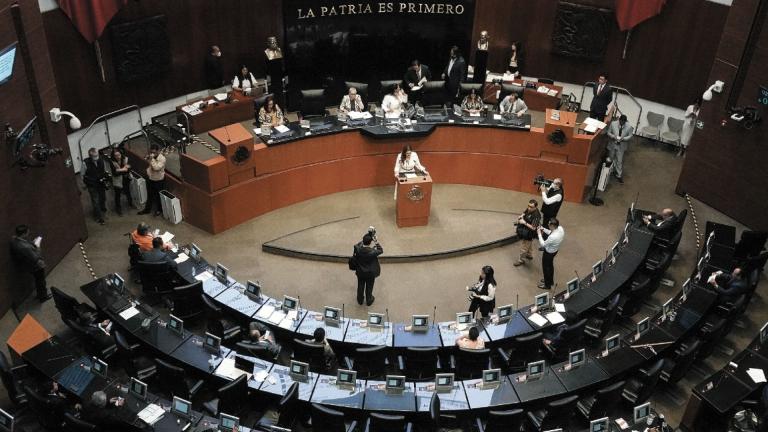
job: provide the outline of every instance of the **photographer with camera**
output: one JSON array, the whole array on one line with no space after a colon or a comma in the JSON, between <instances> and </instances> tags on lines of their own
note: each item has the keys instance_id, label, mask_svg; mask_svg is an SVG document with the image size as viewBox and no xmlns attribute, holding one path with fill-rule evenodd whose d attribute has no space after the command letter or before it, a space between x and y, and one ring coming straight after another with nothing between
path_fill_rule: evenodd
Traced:
<instances>
[{"instance_id":1,"label":"photographer with camera","mask_svg":"<svg viewBox=\"0 0 768 432\"><path fill-rule=\"evenodd\" d=\"M350 259L350 269L354 269L357 277L357 302L361 306L365 298L366 306L371 306L376 298L372 295L375 278L379 276L381 271L378 256L383 253L383 249L377 240L375 228L371 226L363 237L362 241L356 244L353 249L353 255Z\"/></svg>"},{"instance_id":2,"label":"photographer with camera","mask_svg":"<svg viewBox=\"0 0 768 432\"><path fill-rule=\"evenodd\" d=\"M520 255L518 261L513 264L515 267L525 264L525 259L533 260L532 253L532 241L536 236L536 231L541 220L541 214L538 208L538 204L536 200L530 199L526 209L519 217L516 223L516 233L521 242Z\"/></svg>"},{"instance_id":3,"label":"photographer with camera","mask_svg":"<svg viewBox=\"0 0 768 432\"><path fill-rule=\"evenodd\" d=\"M110 186L112 181L105 161L100 156L98 151L93 147L88 150L89 158L84 161L85 169L83 176L83 180L89 194L94 218L99 224L104 225L105 223L103 215L106 211L106 189Z\"/></svg>"},{"instance_id":4,"label":"photographer with camera","mask_svg":"<svg viewBox=\"0 0 768 432\"><path fill-rule=\"evenodd\" d=\"M543 203L541 208L542 218L541 226L548 227L550 219L556 218L564 198L563 182L561 178L556 178L550 181L543 178L543 176L538 176L534 183L539 185Z\"/></svg>"},{"instance_id":5,"label":"photographer with camera","mask_svg":"<svg viewBox=\"0 0 768 432\"><path fill-rule=\"evenodd\" d=\"M144 209L137 214L141 215L151 213L153 207L157 208L155 209L154 216L160 215L162 211L160 196L160 191L165 188L165 184L164 180L165 172L166 159L160 151L160 147L154 143L150 148L150 152L145 158L149 164L146 171L148 177L147 192L147 201Z\"/></svg>"},{"instance_id":6,"label":"photographer with camera","mask_svg":"<svg viewBox=\"0 0 768 432\"><path fill-rule=\"evenodd\" d=\"M540 247L543 252L542 257L542 268L544 277L537 287L539 288L550 290L554 283L554 266L553 262L554 258L558 252L564 238L564 229L560 226L559 221L555 218L551 218L548 222L548 229L540 226L537 230ZM543 238L544 233L548 235L546 239Z\"/></svg>"},{"instance_id":7,"label":"photographer with camera","mask_svg":"<svg viewBox=\"0 0 768 432\"><path fill-rule=\"evenodd\" d=\"M491 266L485 265L481 270L478 280L474 285L465 287L471 293L467 298L471 301L468 311L474 314L479 308L482 317L486 319L495 307L495 294L497 283L494 277L494 271Z\"/></svg>"}]
</instances>

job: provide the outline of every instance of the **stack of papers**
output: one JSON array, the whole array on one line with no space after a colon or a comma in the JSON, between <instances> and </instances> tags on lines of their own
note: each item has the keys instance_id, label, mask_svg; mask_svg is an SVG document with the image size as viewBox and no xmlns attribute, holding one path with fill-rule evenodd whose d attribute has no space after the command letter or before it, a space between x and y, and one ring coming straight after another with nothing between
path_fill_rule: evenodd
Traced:
<instances>
[{"instance_id":1,"label":"stack of papers","mask_svg":"<svg viewBox=\"0 0 768 432\"><path fill-rule=\"evenodd\" d=\"M566 312L565 305L562 303L554 303L555 311L560 313L564 313Z\"/></svg>"},{"instance_id":2,"label":"stack of papers","mask_svg":"<svg viewBox=\"0 0 768 432\"><path fill-rule=\"evenodd\" d=\"M557 96L558 92L556 89L549 89L547 92L548 95L551 96Z\"/></svg>"},{"instance_id":3,"label":"stack of papers","mask_svg":"<svg viewBox=\"0 0 768 432\"><path fill-rule=\"evenodd\" d=\"M253 379L258 382L262 382L268 377L269 373L265 370L261 370L259 371L253 375Z\"/></svg>"},{"instance_id":4,"label":"stack of papers","mask_svg":"<svg viewBox=\"0 0 768 432\"><path fill-rule=\"evenodd\" d=\"M160 406L156 404L149 404L141 411L137 415L139 419L140 419L150 426L157 422L165 413L165 410Z\"/></svg>"},{"instance_id":5,"label":"stack of papers","mask_svg":"<svg viewBox=\"0 0 768 432\"><path fill-rule=\"evenodd\" d=\"M488 82L493 82L494 80L498 80L502 79L503 75L502 74L494 73L488 73L487 72L485 81Z\"/></svg>"},{"instance_id":6,"label":"stack of papers","mask_svg":"<svg viewBox=\"0 0 768 432\"><path fill-rule=\"evenodd\" d=\"M183 111L191 116L194 116L199 114L203 112L198 108L196 104L189 104L191 105L186 105L181 108L182 110Z\"/></svg>"},{"instance_id":7,"label":"stack of papers","mask_svg":"<svg viewBox=\"0 0 768 432\"><path fill-rule=\"evenodd\" d=\"M265 305L261 308L260 308L256 316L262 319L268 319L274 313L275 309L275 307L271 305Z\"/></svg>"},{"instance_id":8,"label":"stack of papers","mask_svg":"<svg viewBox=\"0 0 768 432\"><path fill-rule=\"evenodd\" d=\"M541 315L537 313L536 313L529 315L528 319L538 326L541 327L547 324L548 320Z\"/></svg>"},{"instance_id":9,"label":"stack of papers","mask_svg":"<svg viewBox=\"0 0 768 432\"><path fill-rule=\"evenodd\" d=\"M216 368L215 374L235 380L245 373L248 377L248 380L250 380L252 375L251 373L235 368L235 358L226 358L222 360L222 361L217 369Z\"/></svg>"},{"instance_id":10,"label":"stack of papers","mask_svg":"<svg viewBox=\"0 0 768 432\"><path fill-rule=\"evenodd\" d=\"M278 324L285 319L286 315L283 311L275 311L269 316L268 321L273 324L277 325Z\"/></svg>"},{"instance_id":11,"label":"stack of papers","mask_svg":"<svg viewBox=\"0 0 768 432\"><path fill-rule=\"evenodd\" d=\"M766 382L765 372L761 369L753 368L748 368L747 373L752 380L756 383L762 383Z\"/></svg>"},{"instance_id":12,"label":"stack of papers","mask_svg":"<svg viewBox=\"0 0 768 432\"><path fill-rule=\"evenodd\" d=\"M602 129L606 127L606 123L603 122L596 119L590 118L586 118L583 123L585 125L584 130L591 133L595 133L598 129Z\"/></svg>"},{"instance_id":13,"label":"stack of papers","mask_svg":"<svg viewBox=\"0 0 768 432\"><path fill-rule=\"evenodd\" d=\"M553 324L557 324L561 323L565 321L565 319L560 313L556 311L557 312L553 312L546 314L546 319Z\"/></svg>"},{"instance_id":14,"label":"stack of papers","mask_svg":"<svg viewBox=\"0 0 768 432\"><path fill-rule=\"evenodd\" d=\"M195 276L195 279L200 281L204 282L213 277L213 274L209 271L205 271Z\"/></svg>"},{"instance_id":15,"label":"stack of papers","mask_svg":"<svg viewBox=\"0 0 768 432\"><path fill-rule=\"evenodd\" d=\"M180 253L174 261L178 264L182 263L188 260L190 258L184 253Z\"/></svg>"},{"instance_id":16,"label":"stack of papers","mask_svg":"<svg viewBox=\"0 0 768 432\"><path fill-rule=\"evenodd\" d=\"M173 234L166 231L163 235L160 236L164 243L169 243L174 237L174 235Z\"/></svg>"},{"instance_id":17,"label":"stack of papers","mask_svg":"<svg viewBox=\"0 0 768 432\"><path fill-rule=\"evenodd\" d=\"M366 119L370 119L372 118L372 114L370 112L366 111L362 112L351 111L347 113L347 115L351 120Z\"/></svg>"},{"instance_id":18,"label":"stack of papers","mask_svg":"<svg viewBox=\"0 0 768 432\"><path fill-rule=\"evenodd\" d=\"M119 313L119 316L124 320L128 320L133 317L139 314L141 312L134 306L132 306Z\"/></svg>"},{"instance_id":19,"label":"stack of papers","mask_svg":"<svg viewBox=\"0 0 768 432\"><path fill-rule=\"evenodd\" d=\"M504 73L502 77L502 81L511 81L515 80L516 77L515 74L510 74Z\"/></svg>"},{"instance_id":20,"label":"stack of papers","mask_svg":"<svg viewBox=\"0 0 768 432\"><path fill-rule=\"evenodd\" d=\"M548 94L549 90L549 88L545 86L540 86L537 88L537 92L540 93Z\"/></svg>"},{"instance_id":21,"label":"stack of papers","mask_svg":"<svg viewBox=\"0 0 768 432\"><path fill-rule=\"evenodd\" d=\"M282 133L288 132L290 130L287 126L283 125L279 125L274 128L277 132Z\"/></svg>"},{"instance_id":22,"label":"stack of papers","mask_svg":"<svg viewBox=\"0 0 768 432\"><path fill-rule=\"evenodd\" d=\"M219 101L223 101L227 99L227 93L218 93L214 95L214 98Z\"/></svg>"}]
</instances>

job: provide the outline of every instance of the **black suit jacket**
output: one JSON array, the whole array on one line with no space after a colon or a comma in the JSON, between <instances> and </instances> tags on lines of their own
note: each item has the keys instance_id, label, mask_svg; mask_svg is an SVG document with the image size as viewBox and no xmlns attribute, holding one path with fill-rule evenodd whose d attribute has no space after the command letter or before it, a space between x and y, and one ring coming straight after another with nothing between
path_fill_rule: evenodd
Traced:
<instances>
[{"instance_id":1,"label":"black suit jacket","mask_svg":"<svg viewBox=\"0 0 768 432\"><path fill-rule=\"evenodd\" d=\"M595 85L593 88L593 97L592 101L590 105L590 111L598 114L604 117L608 106L612 100L613 94L613 89L607 82L600 93L598 93L598 89L599 85Z\"/></svg>"},{"instance_id":2,"label":"black suit jacket","mask_svg":"<svg viewBox=\"0 0 768 432\"><path fill-rule=\"evenodd\" d=\"M149 251L143 252L141 256L141 260L147 262L163 262L167 263L170 268L175 270L177 267L177 263L164 251L152 248L154 249Z\"/></svg>"},{"instance_id":3,"label":"black suit jacket","mask_svg":"<svg viewBox=\"0 0 768 432\"><path fill-rule=\"evenodd\" d=\"M715 289L718 294L718 301L721 303L732 303L738 299L738 297L745 293L749 287L744 279L735 278L730 275L723 275L724 283L717 285Z\"/></svg>"},{"instance_id":4,"label":"black suit jacket","mask_svg":"<svg viewBox=\"0 0 768 432\"><path fill-rule=\"evenodd\" d=\"M205 61L205 74L206 84L209 89L221 87L224 82L223 75L223 70L220 58L212 55L208 54Z\"/></svg>"},{"instance_id":5,"label":"black suit jacket","mask_svg":"<svg viewBox=\"0 0 768 432\"><path fill-rule=\"evenodd\" d=\"M104 187L100 182L101 179L106 177L107 169L105 159L102 157L95 161L89 157L84 161L86 168L83 178L84 184L88 187Z\"/></svg>"},{"instance_id":6,"label":"black suit jacket","mask_svg":"<svg viewBox=\"0 0 768 432\"><path fill-rule=\"evenodd\" d=\"M377 257L383 253L383 249L380 244L376 244L372 247L364 246L362 241L354 246L353 254L357 257L357 264L356 275L363 277L378 277L380 274L380 265Z\"/></svg>"},{"instance_id":7,"label":"black suit jacket","mask_svg":"<svg viewBox=\"0 0 768 432\"><path fill-rule=\"evenodd\" d=\"M404 80L406 84L405 90L408 91L410 90L410 86L407 84L411 83L417 85L420 79L418 77L417 73L411 68L409 68L404 76ZM431 72L428 66L422 64L421 69L422 77L426 77L428 81L432 80Z\"/></svg>"},{"instance_id":8,"label":"black suit jacket","mask_svg":"<svg viewBox=\"0 0 768 432\"><path fill-rule=\"evenodd\" d=\"M40 249L36 247L33 243L26 239L18 236L12 236L10 247L11 255L16 263L26 271L37 271L45 268L45 263L42 257Z\"/></svg>"},{"instance_id":9,"label":"black suit jacket","mask_svg":"<svg viewBox=\"0 0 768 432\"><path fill-rule=\"evenodd\" d=\"M465 61L463 57L460 56L455 59L454 63L449 75L448 68L450 64L450 59L443 72L446 76L446 86L449 90L453 90L457 91L460 83L464 82L466 79L466 65ZM455 96L455 94L451 94L451 96Z\"/></svg>"},{"instance_id":10,"label":"black suit jacket","mask_svg":"<svg viewBox=\"0 0 768 432\"><path fill-rule=\"evenodd\" d=\"M668 219L663 220L659 223L661 216L656 215L651 221L647 226L647 227L655 236L667 239L671 238L675 228L677 224L677 216L674 215Z\"/></svg>"},{"instance_id":11,"label":"black suit jacket","mask_svg":"<svg viewBox=\"0 0 768 432\"><path fill-rule=\"evenodd\" d=\"M97 426L97 430L114 431L125 430L127 425L116 416L115 410L120 409L109 403L104 408L100 408L88 403L83 406L82 419Z\"/></svg>"}]
</instances>

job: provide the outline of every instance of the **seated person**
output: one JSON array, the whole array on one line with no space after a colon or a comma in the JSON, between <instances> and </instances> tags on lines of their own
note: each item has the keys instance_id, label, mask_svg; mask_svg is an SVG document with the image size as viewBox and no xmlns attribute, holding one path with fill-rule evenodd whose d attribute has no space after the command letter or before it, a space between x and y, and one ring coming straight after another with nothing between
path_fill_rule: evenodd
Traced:
<instances>
[{"instance_id":1,"label":"seated person","mask_svg":"<svg viewBox=\"0 0 768 432\"><path fill-rule=\"evenodd\" d=\"M568 328L571 323L575 321L578 316L572 311L567 311L565 315L565 322L561 323L553 332L548 332L544 334L544 338L542 340L543 344L549 346L553 351L557 349L559 344L563 342L563 332Z\"/></svg>"},{"instance_id":2,"label":"seated person","mask_svg":"<svg viewBox=\"0 0 768 432\"><path fill-rule=\"evenodd\" d=\"M384 96L382 103L382 109L386 118L396 118L400 116L403 111L404 104L407 104L407 96L401 88L399 84L395 84L387 95Z\"/></svg>"},{"instance_id":3,"label":"seated person","mask_svg":"<svg viewBox=\"0 0 768 432\"><path fill-rule=\"evenodd\" d=\"M158 237L154 237L152 241L153 248L149 251L142 253L141 258L142 261L152 263L159 262L163 262L167 263L170 268L175 270L177 268L177 264L174 260L165 250L164 244L162 238Z\"/></svg>"},{"instance_id":4,"label":"seated person","mask_svg":"<svg viewBox=\"0 0 768 432\"><path fill-rule=\"evenodd\" d=\"M713 273L708 280L708 283L713 286L718 295L718 303L723 304L728 303L732 303L737 300L740 296L748 291L748 285L742 277L742 269L736 266L730 275L719 271Z\"/></svg>"},{"instance_id":5,"label":"seated person","mask_svg":"<svg viewBox=\"0 0 768 432\"><path fill-rule=\"evenodd\" d=\"M277 359L282 348L275 342L274 335L270 332L268 328L259 322L254 321L249 324L249 333L250 343L265 348L269 353L273 359Z\"/></svg>"},{"instance_id":6,"label":"seated person","mask_svg":"<svg viewBox=\"0 0 768 432\"><path fill-rule=\"evenodd\" d=\"M326 338L326 333L323 327L317 327L314 332L312 341L315 343L322 344L324 348L324 352L325 364L327 369L332 369L336 361L336 356L333 350L328 342Z\"/></svg>"},{"instance_id":7,"label":"seated person","mask_svg":"<svg viewBox=\"0 0 768 432\"><path fill-rule=\"evenodd\" d=\"M80 409L80 418L97 426L97 430L122 430L128 425L120 419L111 407L119 407L123 405L124 399L117 397L110 398L108 403L107 394L103 391L97 391L92 394L90 399L82 406L79 405L75 407Z\"/></svg>"},{"instance_id":8,"label":"seated person","mask_svg":"<svg viewBox=\"0 0 768 432\"><path fill-rule=\"evenodd\" d=\"M485 343L483 339L479 336L479 331L477 327L473 326L469 330L468 332L462 332L461 336L456 339L455 343L459 348L470 349L481 349L485 348Z\"/></svg>"},{"instance_id":9,"label":"seated person","mask_svg":"<svg viewBox=\"0 0 768 432\"><path fill-rule=\"evenodd\" d=\"M671 237L677 222L677 217L670 207L662 210L661 214L653 215L647 215L643 216L643 220L646 227L658 237L667 238L667 239Z\"/></svg>"},{"instance_id":10,"label":"seated person","mask_svg":"<svg viewBox=\"0 0 768 432\"><path fill-rule=\"evenodd\" d=\"M67 406L67 398L65 394L60 391L59 387L57 382L52 381L45 396L46 400L50 403L56 413L63 413Z\"/></svg>"},{"instance_id":11,"label":"seated person","mask_svg":"<svg viewBox=\"0 0 768 432\"><path fill-rule=\"evenodd\" d=\"M249 92L252 87L256 85L256 80L245 65L242 65L239 73L234 76L232 83L232 88L235 90L240 90L245 92Z\"/></svg>"},{"instance_id":12,"label":"seated person","mask_svg":"<svg viewBox=\"0 0 768 432\"><path fill-rule=\"evenodd\" d=\"M518 94L516 92L512 92L504 98L500 104L500 112L503 114L511 114L520 117L527 112L528 107L523 100L519 98Z\"/></svg>"},{"instance_id":13,"label":"seated person","mask_svg":"<svg viewBox=\"0 0 768 432\"><path fill-rule=\"evenodd\" d=\"M155 236L151 233L149 224L143 222L138 224L137 228L130 233L131 240L134 244L138 245L141 252L146 252L152 250L153 247L152 242ZM169 250L173 248L174 244L170 242L164 245L164 249Z\"/></svg>"},{"instance_id":14,"label":"seated person","mask_svg":"<svg viewBox=\"0 0 768 432\"><path fill-rule=\"evenodd\" d=\"M258 117L261 127L268 126L274 127L284 125L284 116L282 110L275 102L273 97L269 96L259 111Z\"/></svg>"},{"instance_id":15,"label":"seated person","mask_svg":"<svg viewBox=\"0 0 768 432\"><path fill-rule=\"evenodd\" d=\"M364 111L365 107L361 97L357 94L357 89L353 87L349 87L348 94L343 97L339 107L339 112L346 113L351 111L360 112Z\"/></svg>"},{"instance_id":16,"label":"seated person","mask_svg":"<svg viewBox=\"0 0 768 432\"><path fill-rule=\"evenodd\" d=\"M480 97L476 94L473 88L470 93L463 100L461 104L462 110L467 111L472 114L480 112L484 107L483 102Z\"/></svg>"}]
</instances>

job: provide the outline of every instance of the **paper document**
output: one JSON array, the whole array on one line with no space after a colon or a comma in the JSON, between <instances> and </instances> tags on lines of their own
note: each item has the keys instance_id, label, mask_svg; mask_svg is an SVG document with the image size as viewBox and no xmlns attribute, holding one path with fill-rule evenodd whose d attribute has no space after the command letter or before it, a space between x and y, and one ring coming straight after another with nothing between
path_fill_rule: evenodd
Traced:
<instances>
[{"instance_id":1,"label":"paper document","mask_svg":"<svg viewBox=\"0 0 768 432\"><path fill-rule=\"evenodd\" d=\"M253 379L258 382L262 382L268 377L269 373L265 370L262 370L257 372L257 373L253 375Z\"/></svg>"},{"instance_id":2,"label":"paper document","mask_svg":"<svg viewBox=\"0 0 768 432\"><path fill-rule=\"evenodd\" d=\"M38 236L33 240L33 244L37 247L40 248L42 239L42 237Z\"/></svg>"},{"instance_id":3,"label":"paper document","mask_svg":"<svg viewBox=\"0 0 768 432\"><path fill-rule=\"evenodd\" d=\"M277 325L280 327L286 329L291 329L292 327L295 323L296 322L292 320L287 318L285 319L284 319Z\"/></svg>"},{"instance_id":4,"label":"paper document","mask_svg":"<svg viewBox=\"0 0 768 432\"><path fill-rule=\"evenodd\" d=\"M412 179L417 177L418 176L414 173L406 173L405 175L406 179Z\"/></svg>"},{"instance_id":5,"label":"paper document","mask_svg":"<svg viewBox=\"0 0 768 432\"><path fill-rule=\"evenodd\" d=\"M540 86L537 88L537 92L540 93L548 94L549 88L545 86Z\"/></svg>"},{"instance_id":6,"label":"paper document","mask_svg":"<svg viewBox=\"0 0 768 432\"><path fill-rule=\"evenodd\" d=\"M165 413L165 410L160 406L156 404L149 404L141 411L137 415L137 417L150 426L157 422Z\"/></svg>"},{"instance_id":7,"label":"paper document","mask_svg":"<svg viewBox=\"0 0 768 432\"><path fill-rule=\"evenodd\" d=\"M140 312L135 306L131 306L119 314L122 319L124 320L128 320L133 317L139 314Z\"/></svg>"},{"instance_id":8,"label":"paper document","mask_svg":"<svg viewBox=\"0 0 768 432\"><path fill-rule=\"evenodd\" d=\"M253 130L254 134L259 135L261 135L262 131L261 133L261 128L254 128Z\"/></svg>"},{"instance_id":9,"label":"paper document","mask_svg":"<svg viewBox=\"0 0 768 432\"><path fill-rule=\"evenodd\" d=\"M502 119L502 115L498 114L493 114L493 119L496 120L500 120Z\"/></svg>"},{"instance_id":10,"label":"paper document","mask_svg":"<svg viewBox=\"0 0 768 432\"><path fill-rule=\"evenodd\" d=\"M593 125L597 128L601 129L606 127L606 123L603 122L596 119L590 118L586 118L583 122L583 124L589 125Z\"/></svg>"},{"instance_id":11,"label":"paper document","mask_svg":"<svg viewBox=\"0 0 768 432\"><path fill-rule=\"evenodd\" d=\"M180 253L174 261L178 264L186 261L190 258L184 253Z\"/></svg>"},{"instance_id":12,"label":"paper document","mask_svg":"<svg viewBox=\"0 0 768 432\"><path fill-rule=\"evenodd\" d=\"M284 133L289 131L290 130L287 126L283 125L278 125L280 126L276 126L274 129L280 133Z\"/></svg>"},{"instance_id":13,"label":"paper document","mask_svg":"<svg viewBox=\"0 0 768 432\"><path fill-rule=\"evenodd\" d=\"M485 81L488 82L492 82L495 80L503 79L502 78L502 74L494 73L488 73L487 72Z\"/></svg>"},{"instance_id":14,"label":"paper document","mask_svg":"<svg viewBox=\"0 0 768 432\"><path fill-rule=\"evenodd\" d=\"M541 315L537 313L536 313L529 315L528 319L538 326L541 327L547 324L548 320Z\"/></svg>"},{"instance_id":15,"label":"paper document","mask_svg":"<svg viewBox=\"0 0 768 432\"><path fill-rule=\"evenodd\" d=\"M276 312L272 313L268 319L269 322L276 325L278 324L285 319L286 315L283 311L274 311Z\"/></svg>"},{"instance_id":16,"label":"paper document","mask_svg":"<svg viewBox=\"0 0 768 432\"><path fill-rule=\"evenodd\" d=\"M215 374L221 376L229 378L234 380L240 377L241 375L246 374L250 380L252 374L247 371L240 370L235 367L235 358L227 358L223 359L218 368L216 369Z\"/></svg>"},{"instance_id":17,"label":"paper document","mask_svg":"<svg viewBox=\"0 0 768 432\"><path fill-rule=\"evenodd\" d=\"M586 125L588 126L584 127L584 130L589 133L596 133L597 131L597 126L595 125Z\"/></svg>"},{"instance_id":18,"label":"paper document","mask_svg":"<svg viewBox=\"0 0 768 432\"><path fill-rule=\"evenodd\" d=\"M411 88L412 91L417 91L422 89L424 87L420 85L416 85L412 87Z\"/></svg>"},{"instance_id":19,"label":"paper document","mask_svg":"<svg viewBox=\"0 0 768 432\"><path fill-rule=\"evenodd\" d=\"M162 236L160 236L164 243L169 243L174 238L174 234L170 233L166 231Z\"/></svg>"},{"instance_id":20,"label":"paper document","mask_svg":"<svg viewBox=\"0 0 768 432\"><path fill-rule=\"evenodd\" d=\"M546 314L546 319L553 324L557 324L561 323L565 321L565 319L560 313L556 311L557 312L553 312Z\"/></svg>"},{"instance_id":21,"label":"paper document","mask_svg":"<svg viewBox=\"0 0 768 432\"><path fill-rule=\"evenodd\" d=\"M554 303L555 311L560 313L564 313L566 312L565 305L562 303Z\"/></svg>"},{"instance_id":22,"label":"paper document","mask_svg":"<svg viewBox=\"0 0 768 432\"><path fill-rule=\"evenodd\" d=\"M748 368L747 373L752 380L756 383L762 383L766 382L765 372L761 369L753 368Z\"/></svg>"},{"instance_id":23,"label":"paper document","mask_svg":"<svg viewBox=\"0 0 768 432\"><path fill-rule=\"evenodd\" d=\"M223 101L227 99L227 93L218 93L214 95L214 98L219 101Z\"/></svg>"},{"instance_id":24,"label":"paper document","mask_svg":"<svg viewBox=\"0 0 768 432\"><path fill-rule=\"evenodd\" d=\"M261 308L260 308L256 316L263 319L267 319L274 313L275 309L275 307L271 305L265 305Z\"/></svg>"},{"instance_id":25,"label":"paper document","mask_svg":"<svg viewBox=\"0 0 768 432\"><path fill-rule=\"evenodd\" d=\"M298 312L296 310L292 310L287 313L287 318L291 320L296 320L298 316Z\"/></svg>"},{"instance_id":26,"label":"paper document","mask_svg":"<svg viewBox=\"0 0 768 432\"><path fill-rule=\"evenodd\" d=\"M515 78L515 74L512 74L504 73L502 77L502 81L513 81Z\"/></svg>"},{"instance_id":27,"label":"paper document","mask_svg":"<svg viewBox=\"0 0 768 432\"><path fill-rule=\"evenodd\" d=\"M372 118L372 117L371 113L367 111L361 112L353 111L349 111L347 114L348 117L353 120L364 119L368 119Z\"/></svg>"},{"instance_id":28,"label":"paper document","mask_svg":"<svg viewBox=\"0 0 768 432\"><path fill-rule=\"evenodd\" d=\"M213 277L213 274L211 272L207 271L205 271L195 276L195 279L200 281L204 282Z\"/></svg>"},{"instance_id":29,"label":"paper document","mask_svg":"<svg viewBox=\"0 0 768 432\"><path fill-rule=\"evenodd\" d=\"M557 96L558 92L556 89L549 89L547 92L548 95L551 96Z\"/></svg>"}]
</instances>

